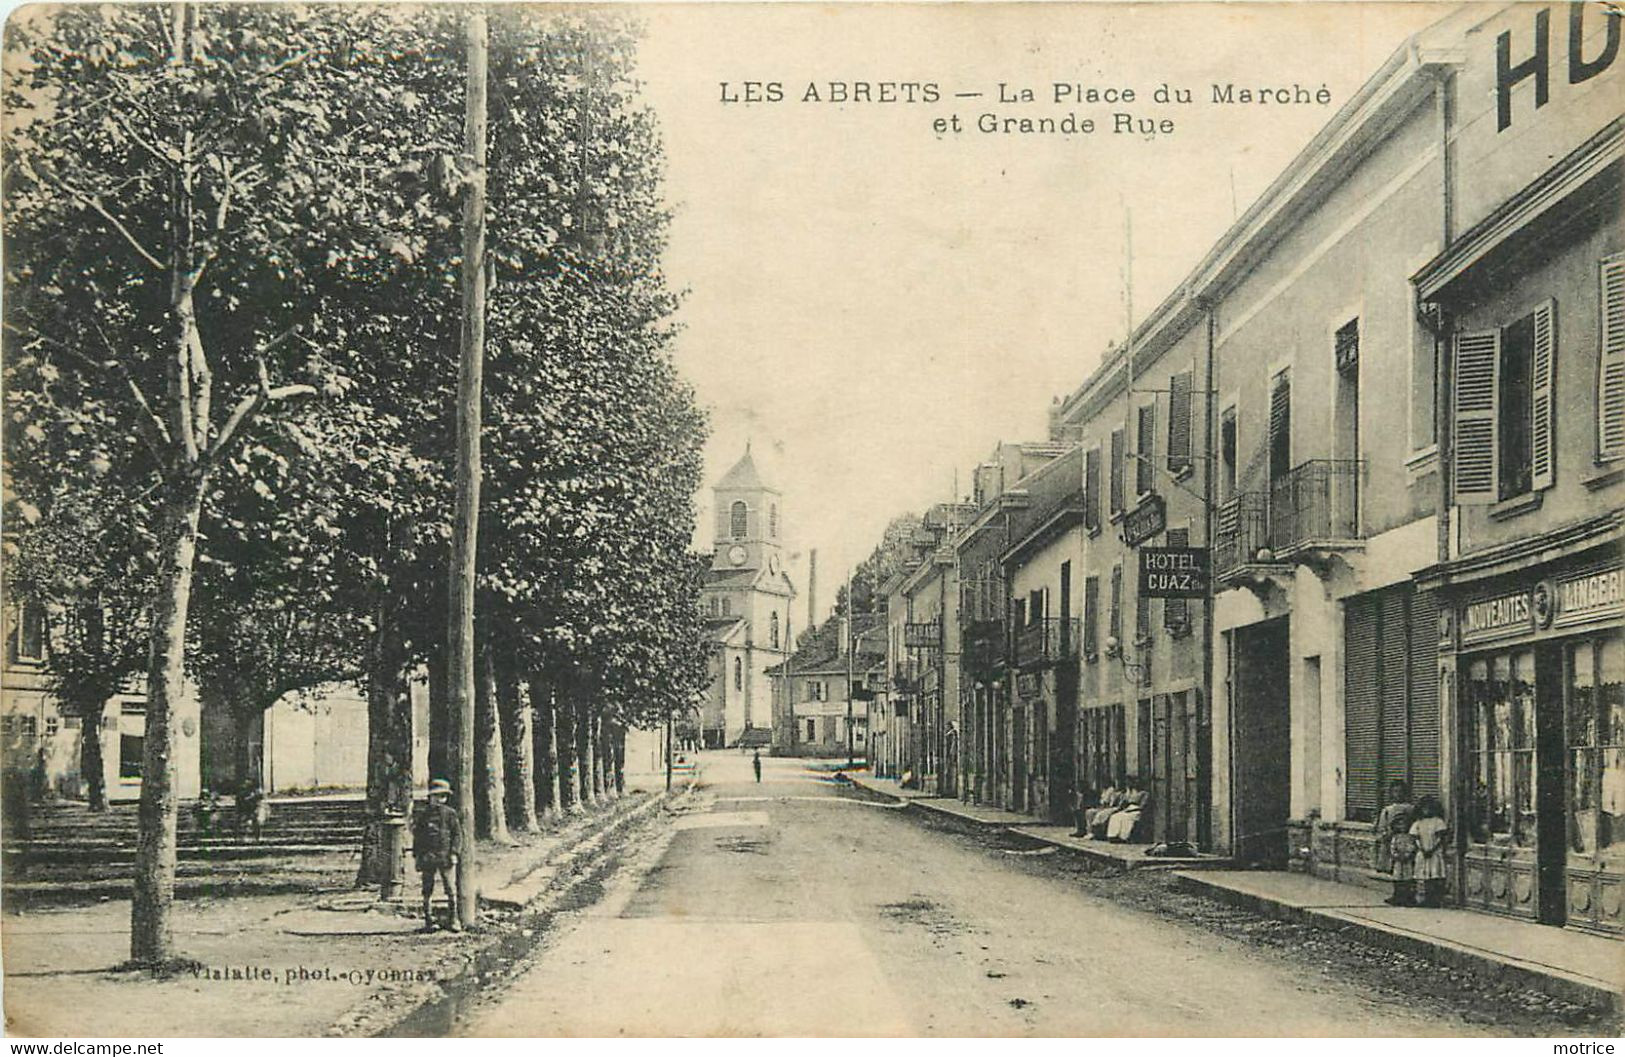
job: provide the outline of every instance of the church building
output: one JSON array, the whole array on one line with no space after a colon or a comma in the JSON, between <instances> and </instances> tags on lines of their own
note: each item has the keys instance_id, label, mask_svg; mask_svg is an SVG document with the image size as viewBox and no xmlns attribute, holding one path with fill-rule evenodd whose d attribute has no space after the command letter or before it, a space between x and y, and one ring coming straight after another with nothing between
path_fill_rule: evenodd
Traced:
<instances>
[{"instance_id":1,"label":"church building","mask_svg":"<svg viewBox=\"0 0 1625 1057\"><path fill-rule=\"evenodd\" d=\"M773 720L771 678L767 670L787 659L791 649L790 609L796 592L784 567L782 546L784 528L782 494L763 480L747 445L744 455L713 488L714 545L712 562L702 596L707 616L707 634L712 647L710 683L700 710L701 739L705 748L770 745Z\"/></svg>"}]
</instances>

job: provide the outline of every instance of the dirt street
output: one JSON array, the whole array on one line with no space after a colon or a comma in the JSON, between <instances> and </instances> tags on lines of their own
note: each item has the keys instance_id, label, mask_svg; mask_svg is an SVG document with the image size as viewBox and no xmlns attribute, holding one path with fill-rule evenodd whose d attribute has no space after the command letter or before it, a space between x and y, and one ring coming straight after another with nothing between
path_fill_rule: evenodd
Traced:
<instances>
[{"instance_id":1,"label":"dirt street","mask_svg":"<svg viewBox=\"0 0 1625 1057\"><path fill-rule=\"evenodd\" d=\"M475 1008L459 1028L468 1035L679 1033L689 1035L1306 1035L1455 1035L1505 1031L1421 998L1406 1002L1340 972L1337 959L1317 959L1106 898L1028 852L924 826L895 807L859 799L796 761L764 758L763 782L754 782L748 757L714 752L705 756L704 793L696 807L612 883L603 902L575 913L516 973L512 986ZM1418 966L1415 988L1428 988L1427 968Z\"/></svg>"}]
</instances>

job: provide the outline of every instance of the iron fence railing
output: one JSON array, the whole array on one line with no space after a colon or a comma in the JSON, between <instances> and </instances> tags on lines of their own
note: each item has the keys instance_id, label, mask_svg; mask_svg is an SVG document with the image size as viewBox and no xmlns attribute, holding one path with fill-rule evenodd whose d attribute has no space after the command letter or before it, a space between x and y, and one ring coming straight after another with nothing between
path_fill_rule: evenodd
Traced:
<instances>
[{"instance_id":1,"label":"iron fence railing","mask_svg":"<svg viewBox=\"0 0 1625 1057\"><path fill-rule=\"evenodd\" d=\"M1267 494L1260 492L1242 492L1220 505L1215 512L1215 525L1213 562L1215 575L1220 577L1254 561L1259 551L1268 546L1268 528L1269 502Z\"/></svg>"},{"instance_id":2,"label":"iron fence railing","mask_svg":"<svg viewBox=\"0 0 1625 1057\"><path fill-rule=\"evenodd\" d=\"M1221 578L1246 565L1273 560L1283 553L1310 543L1359 540L1362 536L1359 524L1359 492L1364 463L1359 460L1316 459L1306 461L1270 483L1269 491L1241 492L1216 508L1213 552L1214 574Z\"/></svg>"},{"instance_id":3,"label":"iron fence railing","mask_svg":"<svg viewBox=\"0 0 1625 1057\"><path fill-rule=\"evenodd\" d=\"M969 621L964 627L962 648L965 668L972 679L986 681L994 677L1004 665L1006 650L1006 634L1004 621L995 619L982 619Z\"/></svg>"},{"instance_id":4,"label":"iron fence railing","mask_svg":"<svg viewBox=\"0 0 1625 1057\"><path fill-rule=\"evenodd\" d=\"M1269 545L1276 553L1308 542L1352 540L1359 538L1358 512L1360 479L1363 463L1359 460L1318 459L1306 461L1271 483Z\"/></svg>"},{"instance_id":5,"label":"iron fence railing","mask_svg":"<svg viewBox=\"0 0 1625 1057\"><path fill-rule=\"evenodd\" d=\"M1015 638L1015 662L1020 668L1031 668L1052 665L1077 654L1076 634L1080 623L1072 618L1043 618L1028 623L1017 630Z\"/></svg>"}]
</instances>

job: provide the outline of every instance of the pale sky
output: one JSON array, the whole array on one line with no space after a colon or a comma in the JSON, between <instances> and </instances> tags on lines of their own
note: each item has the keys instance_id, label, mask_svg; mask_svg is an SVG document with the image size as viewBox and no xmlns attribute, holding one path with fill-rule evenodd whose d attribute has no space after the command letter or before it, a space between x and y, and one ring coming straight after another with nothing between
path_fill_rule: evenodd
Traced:
<instances>
[{"instance_id":1,"label":"pale sky","mask_svg":"<svg viewBox=\"0 0 1625 1057\"><path fill-rule=\"evenodd\" d=\"M1137 322L1177 284L1216 239L1407 36L1446 13L1443 4L1077 4L670 5L642 9L649 30L639 59L647 97L662 119L675 217L667 268L675 285L690 288L676 358L712 416L698 543L710 548L710 487L751 442L764 473L784 492L789 550L819 549L819 609L827 611L847 567L869 553L890 517L923 507L969 489L970 470L1001 440L1043 439L1050 400L1079 386L1125 329L1125 206L1133 216L1133 304ZM942 98L934 104L801 102L808 83L834 81L936 82ZM1213 83L1330 89L1331 105L1214 105ZM979 115L1095 118L1092 135L983 135L972 128ZM1135 89L1132 105L1052 103L1053 82ZM1175 132L1148 140L1110 131L1113 112L1175 120ZM784 102L722 104L720 81L742 93L744 80L782 81ZM1157 106L1150 94L1161 84L1192 89L1193 104ZM1033 88L1037 103L998 103L998 82ZM967 131L937 136L931 122L957 113ZM806 558L789 568L804 593Z\"/></svg>"}]
</instances>

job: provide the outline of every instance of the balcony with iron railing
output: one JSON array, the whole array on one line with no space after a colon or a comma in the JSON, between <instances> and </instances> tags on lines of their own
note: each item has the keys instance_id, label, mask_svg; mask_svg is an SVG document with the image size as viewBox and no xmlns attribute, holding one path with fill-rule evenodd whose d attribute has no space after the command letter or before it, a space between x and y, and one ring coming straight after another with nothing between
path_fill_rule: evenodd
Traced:
<instances>
[{"instance_id":1,"label":"balcony with iron railing","mask_svg":"<svg viewBox=\"0 0 1625 1057\"><path fill-rule=\"evenodd\" d=\"M1269 542L1275 556L1282 557L1298 550L1323 546L1339 547L1362 538L1359 525L1359 494L1363 465L1361 460L1318 459L1306 461L1271 483Z\"/></svg>"},{"instance_id":2,"label":"balcony with iron railing","mask_svg":"<svg viewBox=\"0 0 1625 1057\"><path fill-rule=\"evenodd\" d=\"M1218 506L1215 512L1215 529L1212 558L1216 577L1221 579L1257 562L1260 554L1267 552L1269 543L1268 533L1269 495L1262 492L1241 492Z\"/></svg>"},{"instance_id":3,"label":"balcony with iron railing","mask_svg":"<svg viewBox=\"0 0 1625 1057\"><path fill-rule=\"evenodd\" d=\"M970 678L979 682L987 682L997 677L1005 666L1006 640L1005 623L1000 619L973 619L964 625L962 650L965 669Z\"/></svg>"},{"instance_id":4,"label":"balcony with iron railing","mask_svg":"<svg viewBox=\"0 0 1625 1057\"><path fill-rule=\"evenodd\" d=\"M901 695L911 695L919 692L921 688L922 667L912 660L896 663L892 673L891 687L894 692Z\"/></svg>"},{"instance_id":5,"label":"balcony with iron railing","mask_svg":"<svg viewBox=\"0 0 1625 1057\"><path fill-rule=\"evenodd\" d=\"M1271 481L1268 491L1242 491L1216 508L1213 553L1214 574L1221 583L1249 579L1249 571L1274 569L1287 564L1287 559L1314 558L1318 553L1342 551L1364 539L1359 522L1359 494L1364 464L1362 460L1310 459Z\"/></svg>"},{"instance_id":6,"label":"balcony with iron railing","mask_svg":"<svg viewBox=\"0 0 1625 1057\"><path fill-rule=\"evenodd\" d=\"M1015 637L1014 663L1018 668L1027 669L1050 667L1078 654L1077 638L1080 622L1069 618L1043 618L1027 623L1017 630Z\"/></svg>"}]
</instances>

